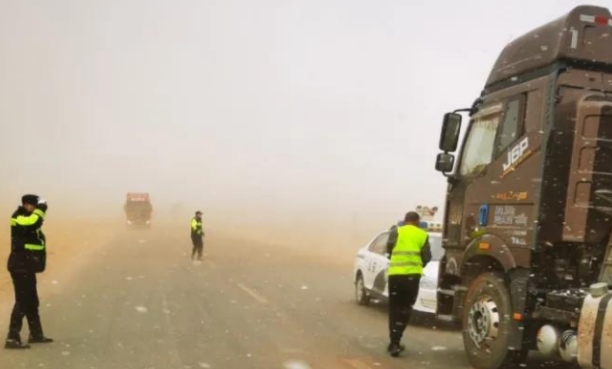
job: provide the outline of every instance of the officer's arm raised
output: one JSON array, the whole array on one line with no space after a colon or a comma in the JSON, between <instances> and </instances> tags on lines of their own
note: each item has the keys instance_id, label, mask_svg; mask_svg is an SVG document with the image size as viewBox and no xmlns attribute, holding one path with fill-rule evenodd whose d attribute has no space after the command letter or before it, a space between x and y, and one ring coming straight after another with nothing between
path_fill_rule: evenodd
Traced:
<instances>
[{"instance_id":1,"label":"officer's arm raised","mask_svg":"<svg viewBox=\"0 0 612 369\"><path fill-rule=\"evenodd\" d=\"M33 213L27 216L23 215L19 215L11 219L11 226L17 226L25 228L30 228L37 229L41 227L44 220L45 214L43 210L39 209L35 209Z\"/></svg>"}]
</instances>

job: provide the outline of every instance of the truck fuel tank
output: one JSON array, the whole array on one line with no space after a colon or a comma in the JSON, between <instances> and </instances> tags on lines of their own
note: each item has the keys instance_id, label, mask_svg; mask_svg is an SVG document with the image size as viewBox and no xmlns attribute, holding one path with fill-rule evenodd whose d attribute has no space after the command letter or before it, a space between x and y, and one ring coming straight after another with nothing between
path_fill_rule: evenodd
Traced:
<instances>
[{"instance_id":1,"label":"truck fuel tank","mask_svg":"<svg viewBox=\"0 0 612 369\"><path fill-rule=\"evenodd\" d=\"M612 292L610 292L606 283L597 283L590 286L590 290L584 300L580 316L578 327L578 335L577 339L578 349L577 357L579 365L583 368L591 368L612 369L612 303Z\"/></svg>"}]
</instances>

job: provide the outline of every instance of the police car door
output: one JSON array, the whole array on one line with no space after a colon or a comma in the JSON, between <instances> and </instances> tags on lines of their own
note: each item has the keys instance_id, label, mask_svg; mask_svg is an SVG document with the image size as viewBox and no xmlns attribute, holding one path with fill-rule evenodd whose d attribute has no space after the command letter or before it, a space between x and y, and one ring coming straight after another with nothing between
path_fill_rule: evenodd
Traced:
<instances>
[{"instance_id":1,"label":"police car door","mask_svg":"<svg viewBox=\"0 0 612 369\"><path fill-rule=\"evenodd\" d=\"M386 250L389 233L387 230L377 237L371 246L370 250L371 252L367 268L371 279L370 290L377 294L384 294L387 283L387 270L389 265L389 261L386 255Z\"/></svg>"}]
</instances>

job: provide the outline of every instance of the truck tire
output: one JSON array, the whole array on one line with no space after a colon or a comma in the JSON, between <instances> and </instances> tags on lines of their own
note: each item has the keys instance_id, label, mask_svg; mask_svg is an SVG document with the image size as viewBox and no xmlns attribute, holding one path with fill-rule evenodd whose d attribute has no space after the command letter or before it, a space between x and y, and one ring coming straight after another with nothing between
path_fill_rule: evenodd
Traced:
<instances>
[{"instance_id":1,"label":"truck tire","mask_svg":"<svg viewBox=\"0 0 612 369\"><path fill-rule=\"evenodd\" d=\"M355 296L356 300L359 305L368 305L370 301L370 297L365 287L363 278L361 274L362 273L358 273L355 283Z\"/></svg>"},{"instance_id":2,"label":"truck tire","mask_svg":"<svg viewBox=\"0 0 612 369\"><path fill-rule=\"evenodd\" d=\"M511 326L512 306L510 294L504 280L503 274L488 272L480 275L472 282L468 289L463 310L462 331L464 346L470 364L477 369L497 369L517 367L518 365L526 360L527 351L521 349L513 351L509 349Z\"/></svg>"}]
</instances>

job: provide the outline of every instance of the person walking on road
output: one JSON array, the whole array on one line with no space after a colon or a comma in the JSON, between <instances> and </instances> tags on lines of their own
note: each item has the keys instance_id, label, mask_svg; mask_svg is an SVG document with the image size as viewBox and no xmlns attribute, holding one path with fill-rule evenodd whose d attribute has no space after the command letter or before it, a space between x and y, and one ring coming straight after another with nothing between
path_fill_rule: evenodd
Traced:
<instances>
[{"instance_id":1,"label":"person walking on road","mask_svg":"<svg viewBox=\"0 0 612 369\"><path fill-rule=\"evenodd\" d=\"M390 259L388 274L389 306L389 330L390 342L388 346L388 351L391 356L396 357L406 348L401 344L402 336L409 322L412 309L418 295L420 280L423 272L423 268L431 259L428 233L419 227L420 217L417 212L408 212L405 216L404 222L392 230L387 245L387 253Z\"/></svg>"},{"instance_id":2,"label":"person walking on road","mask_svg":"<svg viewBox=\"0 0 612 369\"><path fill-rule=\"evenodd\" d=\"M15 302L10 319L9 330L5 345L5 349L22 349L29 348L31 343L51 343L52 339L44 336L39 314L39 300L37 290L36 274L44 271L46 267L46 250L45 237L41 229L47 210L47 203L35 195L30 194L22 196L22 204L13 214L11 218L11 250L7 265L14 286ZM22 343L20 335L24 317L26 317L30 332L28 344Z\"/></svg>"},{"instance_id":3,"label":"person walking on road","mask_svg":"<svg viewBox=\"0 0 612 369\"><path fill-rule=\"evenodd\" d=\"M197 251L198 259L200 261L202 257L203 247L203 241L204 233L202 227L202 211L196 211L195 216L191 221L191 238L193 246L191 257L192 261Z\"/></svg>"}]
</instances>

